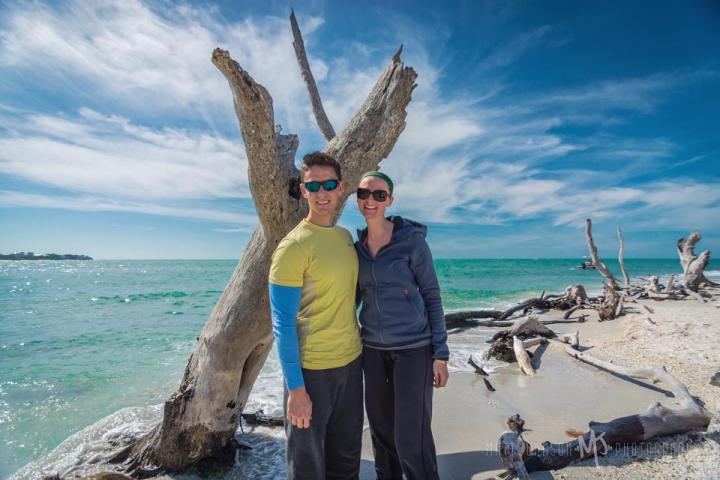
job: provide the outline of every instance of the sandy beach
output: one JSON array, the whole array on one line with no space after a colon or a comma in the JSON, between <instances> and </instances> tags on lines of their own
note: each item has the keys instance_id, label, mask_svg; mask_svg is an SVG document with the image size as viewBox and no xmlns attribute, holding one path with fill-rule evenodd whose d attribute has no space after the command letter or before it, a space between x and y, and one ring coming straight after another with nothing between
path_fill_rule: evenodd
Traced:
<instances>
[{"instance_id":1,"label":"sandy beach","mask_svg":"<svg viewBox=\"0 0 720 480\"><path fill-rule=\"evenodd\" d=\"M469 373L455 373L446 389L435 392L433 422L441 479L488 479L504 471L496 447L498 437L506 429L505 422L510 415L520 413L530 430L524 436L534 449L544 441L565 442L571 439L564 432L568 429L585 431L590 420L602 421L643 411L653 402L660 402L669 407L673 407L673 398L667 396L662 384L655 387L626 380L579 362L566 354L562 345L552 342L534 361L538 373L532 377L522 374L515 363L504 367L489 377L496 392L489 392L480 377ZM533 474L531 478L554 478L577 479L612 478L634 479L677 478L707 479L720 478L720 388L709 384L711 376L720 369L720 354L717 350L717 342L720 337L720 305L716 298L705 304L692 300L662 302L646 300L626 304L625 314L613 321L599 322L594 311L586 323L550 325L558 333L580 331L581 346L592 347L593 356L621 365L632 367L653 367L663 365L703 402L714 418L707 432L661 437L633 450L615 451L597 461L590 459L559 471ZM364 439L362 479L374 478L372 470L372 448L367 430ZM543 320L562 316L557 311L540 315ZM643 306L648 306L654 313L650 314Z\"/></svg>"}]
</instances>

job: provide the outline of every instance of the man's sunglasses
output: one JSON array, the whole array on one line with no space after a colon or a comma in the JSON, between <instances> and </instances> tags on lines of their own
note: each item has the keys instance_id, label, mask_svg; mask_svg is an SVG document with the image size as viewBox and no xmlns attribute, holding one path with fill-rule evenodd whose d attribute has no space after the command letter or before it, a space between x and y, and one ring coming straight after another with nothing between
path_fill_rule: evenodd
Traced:
<instances>
[{"instance_id":1,"label":"man's sunglasses","mask_svg":"<svg viewBox=\"0 0 720 480\"><path fill-rule=\"evenodd\" d=\"M331 180L317 181L312 181L304 182L304 185L307 191L315 193L318 192L321 186L326 191L332 191L336 189L339 185L339 181L335 179L329 179Z\"/></svg>"},{"instance_id":2,"label":"man's sunglasses","mask_svg":"<svg viewBox=\"0 0 720 480\"><path fill-rule=\"evenodd\" d=\"M386 201L389 195L387 191L383 190L376 190L372 191L368 189L362 188L358 188L356 192L358 199L365 200L369 198L371 194L375 201L382 202Z\"/></svg>"}]
</instances>

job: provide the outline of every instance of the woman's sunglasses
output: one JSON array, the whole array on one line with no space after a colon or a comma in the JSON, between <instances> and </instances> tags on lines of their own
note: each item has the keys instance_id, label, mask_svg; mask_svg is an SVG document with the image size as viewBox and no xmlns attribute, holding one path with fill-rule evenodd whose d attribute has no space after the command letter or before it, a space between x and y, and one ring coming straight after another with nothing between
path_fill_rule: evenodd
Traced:
<instances>
[{"instance_id":1,"label":"woman's sunglasses","mask_svg":"<svg viewBox=\"0 0 720 480\"><path fill-rule=\"evenodd\" d=\"M336 189L339 185L339 181L335 179L329 179L331 180L317 181L312 181L304 182L304 185L308 192L314 192L312 193L318 192L321 186L326 191L332 191Z\"/></svg>"},{"instance_id":2,"label":"woman's sunglasses","mask_svg":"<svg viewBox=\"0 0 720 480\"><path fill-rule=\"evenodd\" d=\"M362 188L358 188L356 192L358 199L365 200L369 198L371 194L375 201L381 202L385 202L388 197L388 192L384 190L376 190L372 191L368 189Z\"/></svg>"}]
</instances>

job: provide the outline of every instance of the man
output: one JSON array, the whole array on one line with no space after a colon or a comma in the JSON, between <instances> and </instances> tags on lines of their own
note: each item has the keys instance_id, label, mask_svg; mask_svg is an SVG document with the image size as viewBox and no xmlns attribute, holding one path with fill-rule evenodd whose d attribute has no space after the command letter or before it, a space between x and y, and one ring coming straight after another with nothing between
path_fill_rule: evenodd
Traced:
<instances>
[{"instance_id":1,"label":"man","mask_svg":"<svg viewBox=\"0 0 720 480\"><path fill-rule=\"evenodd\" d=\"M287 441L287 478L295 480L357 479L359 471L363 415L361 346L356 318L355 299L358 264L351 234L346 230L333 224L342 183L340 166L334 158L320 151L305 155L301 168L301 191L309 206L309 214L281 241L273 255L269 278L270 299L274 336L285 380L284 410Z\"/></svg>"}]
</instances>

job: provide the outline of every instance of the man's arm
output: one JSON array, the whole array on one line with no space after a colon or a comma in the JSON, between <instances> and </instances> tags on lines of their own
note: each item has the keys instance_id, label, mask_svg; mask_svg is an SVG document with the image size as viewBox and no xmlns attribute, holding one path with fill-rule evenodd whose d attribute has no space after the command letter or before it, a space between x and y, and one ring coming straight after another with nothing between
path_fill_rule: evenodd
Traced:
<instances>
[{"instance_id":1,"label":"man's arm","mask_svg":"<svg viewBox=\"0 0 720 480\"><path fill-rule=\"evenodd\" d=\"M291 287L269 283L269 289L273 332L275 343L284 377L289 391L304 385L301 368L299 352L299 345L296 327L296 317L300 305L301 293L301 287Z\"/></svg>"}]
</instances>

